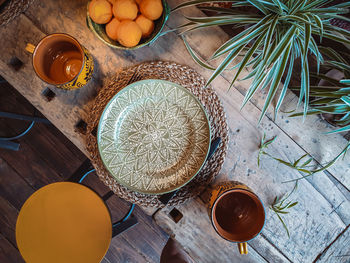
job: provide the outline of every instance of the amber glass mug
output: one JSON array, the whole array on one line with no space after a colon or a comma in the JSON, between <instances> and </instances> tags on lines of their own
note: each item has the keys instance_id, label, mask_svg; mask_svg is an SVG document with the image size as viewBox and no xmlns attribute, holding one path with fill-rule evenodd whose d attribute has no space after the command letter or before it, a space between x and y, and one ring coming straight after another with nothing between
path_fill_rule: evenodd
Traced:
<instances>
[{"instance_id":1,"label":"amber glass mug","mask_svg":"<svg viewBox=\"0 0 350 263\"><path fill-rule=\"evenodd\" d=\"M233 182L228 182L222 183L215 187L210 196L210 215L213 226L217 233L223 238L229 241L238 243L238 249L241 254L248 254L247 244L246 242L256 237L262 230L265 223L265 212L263 204L257 195L256 195L245 185L241 183L232 181Z\"/></svg>"},{"instance_id":2,"label":"amber glass mug","mask_svg":"<svg viewBox=\"0 0 350 263\"><path fill-rule=\"evenodd\" d=\"M68 34L60 33L45 36L35 47L33 44L27 44L26 49L29 52L33 54L33 66L36 73L42 80L48 83L67 90L77 89L85 86L92 76L94 65L91 54L74 38Z\"/></svg>"}]
</instances>

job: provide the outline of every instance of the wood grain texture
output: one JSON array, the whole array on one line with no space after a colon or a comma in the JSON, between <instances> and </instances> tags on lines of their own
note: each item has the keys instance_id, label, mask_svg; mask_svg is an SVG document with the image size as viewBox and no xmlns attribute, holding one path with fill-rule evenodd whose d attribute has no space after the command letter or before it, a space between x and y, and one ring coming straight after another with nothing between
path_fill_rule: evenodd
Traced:
<instances>
[{"instance_id":1,"label":"wood grain texture","mask_svg":"<svg viewBox=\"0 0 350 263\"><path fill-rule=\"evenodd\" d=\"M15 227L18 214L18 210L14 207L12 205L9 201L1 196L0 197L0 231L1 235L5 238L11 243L13 247L17 248L15 237Z\"/></svg>"},{"instance_id":2,"label":"wood grain texture","mask_svg":"<svg viewBox=\"0 0 350 263\"><path fill-rule=\"evenodd\" d=\"M272 104L267 113L267 118L273 119L277 126L320 163L325 163L335 157L345 147L347 140L339 134L324 134L335 129L316 115L308 116L304 123L301 117L292 118L288 112L295 109L299 98L295 94L288 90L280 112L275 119L273 106L277 103L276 99ZM213 28L209 29L199 30L190 34L186 34L186 38L195 51L204 59L208 59L219 46L229 39L228 35L218 28ZM329 173L334 177L349 190L350 188L350 179L346 174L350 173L349 156L328 169ZM251 69L244 69L234 86L242 95L245 95L250 85L252 80L240 80L249 73ZM252 100L252 103L261 110L264 104L267 93L267 88L264 91L258 90ZM185 18L173 17L167 24L172 28L185 23ZM191 16L203 16L202 12L194 8L190 8L187 10L181 12ZM236 71L226 71L221 75L230 83ZM171 1L171 6L175 6L181 2L180 0ZM233 63L233 65L237 64L241 58L237 58ZM260 114L255 116L255 122L257 123ZM303 110L303 104L301 104L298 111ZM212 63L218 65L219 60ZM301 73L294 72L295 76ZM203 46L203 42L209 43ZM331 147L328 142L332 142ZM202 35L206 35L205 39ZM239 104L241 105L243 98Z\"/></svg>"},{"instance_id":3,"label":"wood grain texture","mask_svg":"<svg viewBox=\"0 0 350 263\"><path fill-rule=\"evenodd\" d=\"M24 261L19 254L14 246L0 233L0 262L13 263L20 263L24 262Z\"/></svg>"},{"instance_id":4,"label":"wood grain texture","mask_svg":"<svg viewBox=\"0 0 350 263\"><path fill-rule=\"evenodd\" d=\"M68 173L73 173L86 157L78 150L53 126L39 125L19 140L22 147L18 152L0 149L0 234L2 239L0 246L0 262L23 262L17 249L15 237L15 226L19 210L27 198L36 190L51 180L56 181L68 177ZM128 231L114 238L108 253L102 262L106 263L117 262L158 262L161 251L168 237L153 221L151 217L147 216L140 208L136 208L134 214L138 219L139 223L132 232ZM8 111L30 115L33 111L33 107L19 94L15 92L12 87L0 84L0 111ZM113 222L121 219L129 209L130 204L114 195L107 202L112 214ZM16 121L0 119L0 136L14 134L23 128L23 121ZM92 173L84 180L84 184L93 189L102 196L111 190L99 180L96 174ZM45 173L52 173L51 179L47 179ZM26 156L32 156L28 160ZM40 170L39 174L34 171ZM30 166L35 166L34 170Z\"/></svg>"},{"instance_id":5,"label":"wood grain texture","mask_svg":"<svg viewBox=\"0 0 350 263\"><path fill-rule=\"evenodd\" d=\"M0 157L0 192L2 197L6 199L18 210L20 209L26 200L35 190L27 184L19 174L11 167Z\"/></svg>"},{"instance_id":6,"label":"wood grain texture","mask_svg":"<svg viewBox=\"0 0 350 263\"><path fill-rule=\"evenodd\" d=\"M191 66L208 79L211 73L200 68L191 60L180 38L174 32L157 40L153 46L140 49L133 52L114 50L105 46L86 28L85 22L86 2L81 0L77 1L60 0L40 2L30 8L27 13L4 28L0 29L0 34L12 36L0 39L0 47L9 50L0 60L0 72L77 146L86 153L84 146L84 136L74 131L74 127L77 121L85 118L90 104L97 91L105 83L106 78L122 67L144 61L161 59L170 60ZM255 97L260 99L249 103L241 112L239 108L248 84L240 81L233 90L227 91L229 75L224 74L214 82L213 86L222 100L227 113L231 138L228 155L219 180L239 180L249 185L263 200L266 205L270 204L275 195L290 191L292 184L281 184L281 182L298 177L298 173L268 159L264 159L261 168L257 167L256 161L259 139L263 131L273 135L278 135L278 139L270 148L270 152L273 156L295 159L308 152L320 162L337 153L344 143L344 139L339 135L319 138L325 142L321 148L317 148L317 143L308 143L321 129L316 120L310 122L310 126L301 126L299 120L293 122L282 115L275 123L266 117L260 127L256 126L264 93ZM278 219L268 211L267 224L262 236L251 242L251 258L242 258L249 260L285 262L283 261L310 262L342 232L349 221L349 204L346 193L349 189L346 174L349 167L339 162L336 166L338 170L330 170L330 175L335 181L323 174L316 175L312 178L300 182L299 189L293 198L301 203L284 218L292 233L291 239L288 239ZM52 88L57 96L49 102L40 94L47 86L35 76L31 67L30 56L23 51L26 42L37 43L44 33L52 33L57 31L69 33L76 37L94 56L96 68L92 82L86 87L80 90L68 92ZM171 232L175 233L178 241L184 246L191 257L201 262L209 258L223 258L230 262L236 260L230 246L217 240L206 214L203 201L198 198L179 208L184 215L182 228L171 222L165 210L156 214L157 221ZM196 32L188 37L190 43L203 57L207 57L228 37L220 29L214 28L204 34ZM7 63L14 55L25 63L17 72L11 68ZM183 18L178 14L173 14L167 26L177 25ZM208 249L199 249L203 247L214 247L210 254ZM211 244L199 244L206 240L212 240ZM199 239L192 233L203 234ZM337 183L346 188L337 189ZM170 1L171 6L176 5L176 1ZM331 140L333 147L326 147ZM50 16L53 12L58 16Z\"/></svg>"},{"instance_id":7,"label":"wood grain texture","mask_svg":"<svg viewBox=\"0 0 350 263\"><path fill-rule=\"evenodd\" d=\"M66 145L71 145L68 139L61 134L53 125L40 123L35 123L30 132L25 136L21 138L22 146L25 144L34 151L37 151L33 155L45 160L51 160L45 164L53 169L55 174L58 174L61 178L66 178L72 174L78 167L79 163L84 161L86 157L75 147L69 147ZM41 117L37 110L31 105L14 89L4 82L3 84L0 84L0 111L8 112L32 116L35 114L35 116ZM28 126L30 122L8 119L3 119L0 123L0 136L8 137L20 133ZM31 145L41 145L37 150ZM60 149L54 146L60 144ZM41 139L45 136L45 140ZM70 160L78 160L73 162Z\"/></svg>"},{"instance_id":8,"label":"wood grain texture","mask_svg":"<svg viewBox=\"0 0 350 263\"><path fill-rule=\"evenodd\" d=\"M160 255L165 244L168 239L168 235L157 225L151 217L146 215L142 209L136 206L133 213L137 218L139 223L131 229L123 233L119 236L115 238L124 240L132 247L146 258L150 262L158 262ZM125 215L129 209L131 204L115 195L110 198L106 202L111 212L113 222L120 220ZM102 196L111 190L100 181L95 173L91 173L84 181L84 184L91 187L95 190Z\"/></svg>"},{"instance_id":9,"label":"wood grain texture","mask_svg":"<svg viewBox=\"0 0 350 263\"><path fill-rule=\"evenodd\" d=\"M334 241L330 247L329 247L321 254L320 255L315 262L323 263L330 262L337 262L346 263L350 262L350 224L345 231Z\"/></svg>"},{"instance_id":10,"label":"wood grain texture","mask_svg":"<svg viewBox=\"0 0 350 263\"><path fill-rule=\"evenodd\" d=\"M237 244L226 241L219 237L216 233L210 222L205 204L200 199L195 199L187 202L178 209L182 212L183 218L176 224L169 215L169 213L173 208L166 208L156 214L156 222L168 229L170 235L173 235L178 242L183 246L185 251L193 258L195 262L199 262L203 263L208 262L268 262L253 249L249 246L249 255L240 255L237 248Z\"/></svg>"},{"instance_id":11,"label":"wood grain texture","mask_svg":"<svg viewBox=\"0 0 350 263\"><path fill-rule=\"evenodd\" d=\"M294 261L307 262L314 259L333 238L346 227L337 213L341 214L341 211L332 211L341 203L348 207L348 203L342 194L326 176L317 177L325 186L321 189L325 192L324 196L317 191L308 180L300 181L299 189L295 198L300 203L285 219L292 233L291 240L289 240L276 216L269 215L264 233L266 239L284 253L287 259ZM264 158L262 165L259 169L256 164L259 140L261 133L257 127L254 119L260 112L254 105L250 104L240 112L238 102L243 98L238 91L232 89L223 99L224 107L229 114L228 123L230 130L230 143L226 161L222 170L221 181L230 179L241 181L246 183L259 194L267 205L271 203L275 195L290 191L293 185L289 184L281 184L281 182L298 177L298 173L270 159ZM275 143L269 147L269 153L285 158L289 156L301 156L303 151L292 139L287 136L272 122L267 119L260 124L264 131L272 131L279 136ZM185 229L180 244L193 242L194 238L190 231ZM333 200L329 199L331 203L325 198L331 192L337 193L337 201L332 205ZM203 229L199 218L189 228ZM191 256L195 258L207 258L195 250ZM347 219L349 215L348 209L344 209L342 217ZM222 88L224 80L219 78L216 85ZM155 216L163 217L167 220L168 216L161 212ZM178 208L182 213L187 213L189 208ZM172 230L176 227L172 223L168 228ZM217 255L223 256L218 249ZM212 226L207 225L206 230ZM177 229L182 233L182 228ZM199 203L192 206L199 206ZM237 103L232 103L233 99Z\"/></svg>"}]
</instances>

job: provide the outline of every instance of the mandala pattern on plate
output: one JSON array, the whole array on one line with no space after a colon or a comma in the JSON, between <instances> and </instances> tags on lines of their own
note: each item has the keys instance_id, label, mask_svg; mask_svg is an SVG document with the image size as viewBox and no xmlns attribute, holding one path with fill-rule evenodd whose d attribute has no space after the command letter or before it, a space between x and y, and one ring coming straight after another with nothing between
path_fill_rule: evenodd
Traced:
<instances>
[{"instance_id":1,"label":"mandala pattern on plate","mask_svg":"<svg viewBox=\"0 0 350 263\"><path fill-rule=\"evenodd\" d=\"M199 101L186 89L176 84L160 80L145 80L130 85L118 93L107 106L100 120L98 132L98 145L102 161L113 177L121 184L133 190L144 193L157 194L174 190L186 184L201 168L206 158L210 142L210 129L208 120L204 110Z\"/></svg>"}]
</instances>

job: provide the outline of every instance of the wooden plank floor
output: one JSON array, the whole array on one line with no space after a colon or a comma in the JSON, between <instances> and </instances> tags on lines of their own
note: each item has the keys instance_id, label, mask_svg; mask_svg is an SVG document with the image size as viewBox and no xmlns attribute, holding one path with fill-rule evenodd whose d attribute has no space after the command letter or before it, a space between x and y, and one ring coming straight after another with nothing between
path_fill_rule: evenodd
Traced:
<instances>
[{"instance_id":1,"label":"wooden plank floor","mask_svg":"<svg viewBox=\"0 0 350 263\"><path fill-rule=\"evenodd\" d=\"M15 237L15 226L18 212L25 201L34 191L47 184L64 180L74 173L86 158L69 140L52 125L36 123L31 131L19 140L21 149L17 152L0 148L0 262L4 263L17 262L24 262L17 249ZM151 217L147 216L140 208L136 207L134 213L140 221L138 225L116 237L112 241L108 253L102 262L159 262L160 255L168 237L153 221ZM14 89L0 78L0 111L5 111L24 114L41 116L29 102ZM0 118L0 136L9 136L16 134L24 129L25 122ZM112 212L112 217L116 220L123 217L130 204L114 195L107 203ZM90 174L84 182L102 195L110 190L101 182L95 174Z\"/></svg>"}]
</instances>

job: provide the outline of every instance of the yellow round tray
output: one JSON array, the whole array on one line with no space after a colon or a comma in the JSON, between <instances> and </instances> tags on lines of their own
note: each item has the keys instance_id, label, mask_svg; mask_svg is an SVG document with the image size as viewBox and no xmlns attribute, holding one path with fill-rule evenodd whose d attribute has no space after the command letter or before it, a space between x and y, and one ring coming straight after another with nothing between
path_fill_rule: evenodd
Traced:
<instances>
[{"instance_id":1,"label":"yellow round tray","mask_svg":"<svg viewBox=\"0 0 350 263\"><path fill-rule=\"evenodd\" d=\"M60 182L48 185L40 189L30 196L24 204L19 214L16 225L16 238L19 251L26 262L47 263L65 262L84 263L93 263L100 262L108 250L112 235L112 225L109 211L102 199L93 191L87 187L76 183L66 182Z\"/></svg>"}]
</instances>

